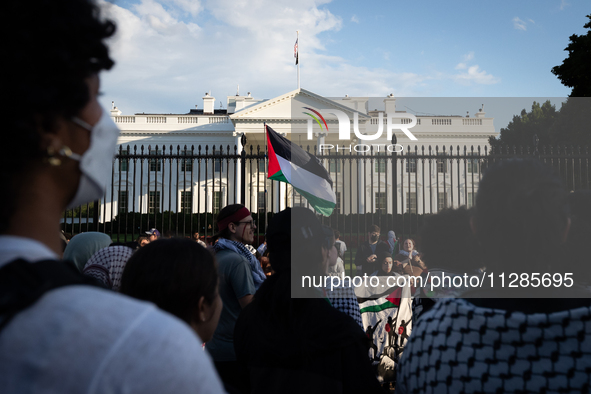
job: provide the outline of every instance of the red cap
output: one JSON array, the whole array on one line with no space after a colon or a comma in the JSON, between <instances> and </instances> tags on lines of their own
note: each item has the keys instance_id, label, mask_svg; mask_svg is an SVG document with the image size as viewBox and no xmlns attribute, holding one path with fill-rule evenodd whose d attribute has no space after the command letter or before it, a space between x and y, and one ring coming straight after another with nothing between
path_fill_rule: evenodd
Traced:
<instances>
[{"instance_id":1,"label":"red cap","mask_svg":"<svg viewBox=\"0 0 591 394\"><path fill-rule=\"evenodd\" d=\"M218 221L218 230L221 231L227 228L230 223L238 222L251 214L247 207L242 207L241 209L236 212L232 215L220 221Z\"/></svg>"}]
</instances>

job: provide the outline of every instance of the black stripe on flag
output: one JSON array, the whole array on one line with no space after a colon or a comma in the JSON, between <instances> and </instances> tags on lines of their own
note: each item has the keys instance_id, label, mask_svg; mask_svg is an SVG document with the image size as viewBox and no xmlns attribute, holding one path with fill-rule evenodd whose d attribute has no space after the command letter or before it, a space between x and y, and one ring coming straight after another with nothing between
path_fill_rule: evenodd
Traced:
<instances>
[{"instance_id":1,"label":"black stripe on flag","mask_svg":"<svg viewBox=\"0 0 591 394\"><path fill-rule=\"evenodd\" d=\"M328 172L317 157L305 151L300 147L284 137L280 135L268 126L266 126L269 138L276 155L282 157L296 166L306 170L326 180L327 180L332 188L333 183Z\"/></svg>"}]
</instances>

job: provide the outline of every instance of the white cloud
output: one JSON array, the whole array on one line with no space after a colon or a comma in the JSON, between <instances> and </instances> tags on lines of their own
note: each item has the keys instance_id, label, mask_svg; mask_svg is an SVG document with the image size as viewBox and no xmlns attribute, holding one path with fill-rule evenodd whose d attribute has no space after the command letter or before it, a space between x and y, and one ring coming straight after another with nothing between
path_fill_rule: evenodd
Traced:
<instances>
[{"instance_id":1,"label":"white cloud","mask_svg":"<svg viewBox=\"0 0 591 394\"><path fill-rule=\"evenodd\" d=\"M351 18L351 22L352 22L359 24L360 23L358 17L355 15L354 14Z\"/></svg>"},{"instance_id":2,"label":"white cloud","mask_svg":"<svg viewBox=\"0 0 591 394\"><path fill-rule=\"evenodd\" d=\"M191 16L195 17L202 11L203 7L199 0L166 0L170 3L177 6L182 10L189 13Z\"/></svg>"},{"instance_id":3,"label":"white cloud","mask_svg":"<svg viewBox=\"0 0 591 394\"><path fill-rule=\"evenodd\" d=\"M116 67L102 76L103 105L114 99L124 114L139 112L163 112L184 113L196 104L201 106L203 93L210 90L218 103L226 104L226 96L235 94L235 87L239 83L241 92L251 91L255 98L271 98L295 89L298 85L293 47L298 29L302 87L325 96L381 96L394 92L397 96L430 95L429 84L436 81L456 80L462 83L495 83L496 79L476 66L458 75L432 70L422 74L394 71L390 69L355 66L350 63L354 60L326 54L326 32L335 32L342 28L342 19L322 6L326 0L303 0L297 3L290 0L269 1L225 0L204 0L198 3L191 0L143 0L128 9L100 0L103 5L107 4L110 16L118 24L118 32L110 44ZM463 55L463 66L457 70L466 70L468 61L474 59L474 52ZM386 59L391 58L389 50L380 53Z\"/></svg>"},{"instance_id":4,"label":"white cloud","mask_svg":"<svg viewBox=\"0 0 591 394\"><path fill-rule=\"evenodd\" d=\"M571 4L566 2L568 1L564 0L561 0L560 5L560 9L561 11L565 9L566 7L570 5Z\"/></svg>"},{"instance_id":5,"label":"white cloud","mask_svg":"<svg viewBox=\"0 0 591 394\"><path fill-rule=\"evenodd\" d=\"M470 61L474 59L474 52L472 51L464 55L463 56L463 61L466 62Z\"/></svg>"},{"instance_id":6,"label":"white cloud","mask_svg":"<svg viewBox=\"0 0 591 394\"><path fill-rule=\"evenodd\" d=\"M512 21L513 21L513 25L515 29L520 30L526 31L527 30L526 26L526 22L525 22L518 17L514 17Z\"/></svg>"},{"instance_id":7,"label":"white cloud","mask_svg":"<svg viewBox=\"0 0 591 394\"><path fill-rule=\"evenodd\" d=\"M478 65L473 65L469 66L468 63L474 59L476 54L472 51L462 56L463 61L457 64L453 69L462 71L461 73L452 75L451 78L456 82L462 85L467 86L474 84L479 84L488 85L497 83L501 80L483 70L482 71Z\"/></svg>"},{"instance_id":8,"label":"white cloud","mask_svg":"<svg viewBox=\"0 0 591 394\"><path fill-rule=\"evenodd\" d=\"M469 85L473 83L478 84L483 84L487 85L499 83L500 79L493 76L485 71L480 69L478 65L468 67L467 72L465 72L454 76L454 80L459 83L465 85Z\"/></svg>"}]
</instances>

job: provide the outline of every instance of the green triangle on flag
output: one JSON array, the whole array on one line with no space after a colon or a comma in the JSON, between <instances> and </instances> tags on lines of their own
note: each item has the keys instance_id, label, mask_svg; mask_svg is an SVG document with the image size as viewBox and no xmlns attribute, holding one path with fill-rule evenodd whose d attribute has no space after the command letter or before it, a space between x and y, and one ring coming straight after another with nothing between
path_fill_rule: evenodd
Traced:
<instances>
[{"instance_id":1,"label":"green triangle on flag","mask_svg":"<svg viewBox=\"0 0 591 394\"><path fill-rule=\"evenodd\" d=\"M280 170L271 175L270 176L269 174L268 179L270 179L282 182L290 184L289 183L288 181L281 170Z\"/></svg>"}]
</instances>

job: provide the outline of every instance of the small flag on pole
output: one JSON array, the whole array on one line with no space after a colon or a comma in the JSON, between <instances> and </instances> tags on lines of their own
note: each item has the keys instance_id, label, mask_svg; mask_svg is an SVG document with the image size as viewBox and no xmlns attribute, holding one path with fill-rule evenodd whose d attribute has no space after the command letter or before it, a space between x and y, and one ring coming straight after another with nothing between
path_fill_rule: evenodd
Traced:
<instances>
[{"instance_id":1,"label":"small flag on pole","mask_svg":"<svg viewBox=\"0 0 591 394\"><path fill-rule=\"evenodd\" d=\"M336 197L332 187L332 181L329 174L316 156L310 154L297 145L277 133L270 127L266 126L269 163L268 168L268 178L291 184L300 195L304 196L316 211L325 216L331 216L336 204Z\"/></svg>"},{"instance_id":2,"label":"small flag on pole","mask_svg":"<svg viewBox=\"0 0 591 394\"><path fill-rule=\"evenodd\" d=\"M297 66L299 61L298 48L298 40L297 38L294 47L294 53L295 63Z\"/></svg>"}]
</instances>

